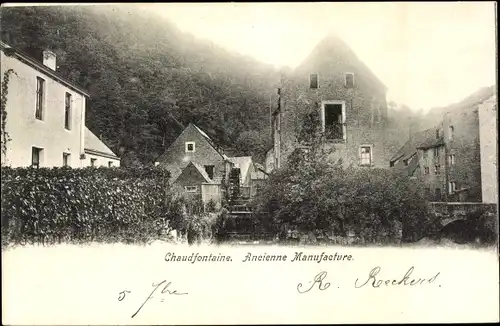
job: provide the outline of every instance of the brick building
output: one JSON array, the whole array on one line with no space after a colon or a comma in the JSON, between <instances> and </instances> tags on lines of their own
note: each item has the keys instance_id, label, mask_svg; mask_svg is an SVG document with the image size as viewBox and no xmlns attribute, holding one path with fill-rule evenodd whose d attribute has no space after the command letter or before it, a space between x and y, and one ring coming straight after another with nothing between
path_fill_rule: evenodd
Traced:
<instances>
[{"instance_id":1,"label":"brick building","mask_svg":"<svg viewBox=\"0 0 500 326\"><path fill-rule=\"evenodd\" d=\"M313 113L318 115L318 122L316 128L323 136L325 149L334 149L329 158L335 160L341 159L347 165L374 167L388 167L388 162L393 150L385 147L387 114L386 87L340 38L331 33L318 44L312 52L294 71L282 76L279 92L279 104L272 116L273 146L266 155L266 171L285 165L288 157L293 151L305 145L299 137L307 115Z\"/></svg>"},{"instance_id":2,"label":"brick building","mask_svg":"<svg viewBox=\"0 0 500 326\"><path fill-rule=\"evenodd\" d=\"M218 203L226 191L232 191L230 178L236 176L236 184L237 192L248 197L256 193L256 185L260 183L261 174L256 174L256 168L251 156L239 157L228 157L218 145L202 130L191 122L169 147L156 159L155 165L164 166L171 174L172 185L179 187L187 197L201 196L203 200L215 199Z\"/></svg>"},{"instance_id":3,"label":"brick building","mask_svg":"<svg viewBox=\"0 0 500 326\"><path fill-rule=\"evenodd\" d=\"M492 145L490 136L496 134L496 129L485 123L481 126L483 137L480 138L480 122L478 109L484 106L487 101L491 102L488 107L494 107L496 100L495 91L492 87L483 89L461 101L446 108L438 109L443 111L442 119L432 128L412 134L411 138L406 143L390 160L390 166L414 178L422 187L427 199L433 201L460 202L482 202L482 183L481 178L485 179L482 167L489 167L490 175L496 178L496 172L491 172L496 158L492 159L491 151ZM495 120L490 113L488 121ZM490 154L481 153L490 149Z\"/></svg>"},{"instance_id":4,"label":"brick building","mask_svg":"<svg viewBox=\"0 0 500 326\"><path fill-rule=\"evenodd\" d=\"M229 159L204 131L192 123L190 123L169 147L165 151L164 153L157 158L155 164L162 166L169 170L173 182L178 177L191 161L192 162L202 167L213 182L218 183L223 179L227 180L231 168L234 164Z\"/></svg>"}]
</instances>

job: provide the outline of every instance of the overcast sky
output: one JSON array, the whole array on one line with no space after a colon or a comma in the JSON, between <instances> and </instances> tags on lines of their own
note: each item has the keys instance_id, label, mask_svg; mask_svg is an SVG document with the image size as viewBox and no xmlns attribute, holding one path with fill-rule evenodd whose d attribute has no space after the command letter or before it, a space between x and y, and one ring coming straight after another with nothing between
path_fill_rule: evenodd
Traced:
<instances>
[{"instance_id":1,"label":"overcast sky","mask_svg":"<svg viewBox=\"0 0 500 326\"><path fill-rule=\"evenodd\" d=\"M445 105L458 101L474 92L481 87L494 85L496 81L495 48L495 14L493 2L452 2L448 3L266 3L233 4L227 3L203 4L149 4L145 6L166 17L183 30L192 33L198 37L209 39L222 46L276 66L297 66L326 33L333 29L348 43L357 54L389 88L388 99L406 104L415 109Z\"/></svg>"}]
</instances>

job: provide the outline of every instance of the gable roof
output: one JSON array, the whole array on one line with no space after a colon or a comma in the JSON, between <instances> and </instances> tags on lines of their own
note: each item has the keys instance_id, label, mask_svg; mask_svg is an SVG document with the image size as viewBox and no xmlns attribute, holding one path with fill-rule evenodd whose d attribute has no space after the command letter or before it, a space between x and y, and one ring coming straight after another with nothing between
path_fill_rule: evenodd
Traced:
<instances>
[{"instance_id":1,"label":"gable roof","mask_svg":"<svg viewBox=\"0 0 500 326\"><path fill-rule=\"evenodd\" d=\"M382 88L387 92L387 87L373 72L356 54L350 47L339 35L332 31L331 31L322 39L318 43L311 52L295 70L295 71L304 64L316 56L323 56L324 52L328 52L333 49L340 48L345 51L348 56L354 59L354 64L359 67L361 72L360 75L366 75L367 79L375 83L378 87Z\"/></svg>"},{"instance_id":2,"label":"gable roof","mask_svg":"<svg viewBox=\"0 0 500 326\"><path fill-rule=\"evenodd\" d=\"M252 157L250 156L246 156L242 157L231 157L230 156L229 161L235 164L235 167L240 168L241 178L243 182L246 178L249 170L249 168L252 163Z\"/></svg>"},{"instance_id":3,"label":"gable roof","mask_svg":"<svg viewBox=\"0 0 500 326\"><path fill-rule=\"evenodd\" d=\"M413 155L417 150L417 148L427 148L444 144L442 137L436 140L436 127L416 132L412 134L411 140L409 140L394 154L390 160L391 163L399 159L407 159Z\"/></svg>"},{"instance_id":4,"label":"gable roof","mask_svg":"<svg viewBox=\"0 0 500 326\"><path fill-rule=\"evenodd\" d=\"M192 128L202 136L209 144L224 160L228 160L228 157L219 150L215 145L211 138L200 128L193 123L189 123L189 124L179 135L165 151L156 158L155 162L161 161L164 157L168 155L170 147L176 142L178 138L182 136L189 128Z\"/></svg>"},{"instance_id":5,"label":"gable roof","mask_svg":"<svg viewBox=\"0 0 500 326\"><path fill-rule=\"evenodd\" d=\"M116 159L120 159L112 150L93 133L85 126L84 141L84 146L85 152L89 154L93 154L107 157Z\"/></svg>"},{"instance_id":6,"label":"gable roof","mask_svg":"<svg viewBox=\"0 0 500 326\"><path fill-rule=\"evenodd\" d=\"M202 176L205 180L206 182L211 183L212 183L212 181L206 172L205 169L198 164L193 162L190 162ZM188 165L189 167L189 164Z\"/></svg>"},{"instance_id":7,"label":"gable roof","mask_svg":"<svg viewBox=\"0 0 500 326\"><path fill-rule=\"evenodd\" d=\"M426 136L421 142L416 144L417 147L415 148L420 149L424 149L436 147L444 145L444 140L442 136L441 136L438 138L435 137L435 133L434 136L432 136L426 135Z\"/></svg>"},{"instance_id":8,"label":"gable roof","mask_svg":"<svg viewBox=\"0 0 500 326\"><path fill-rule=\"evenodd\" d=\"M201 135L207 139L207 140L212 141L210 137L202 130L197 126L195 124L191 123Z\"/></svg>"},{"instance_id":9,"label":"gable roof","mask_svg":"<svg viewBox=\"0 0 500 326\"><path fill-rule=\"evenodd\" d=\"M55 71L46 66L42 63L20 50L10 46L5 43L0 41L0 49L4 52L6 56L14 56L20 61L29 66L43 73L59 82L69 88L85 96L90 97L89 93L81 87L71 82L65 78Z\"/></svg>"},{"instance_id":10,"label":"gable roof","mask_svg":"<svg viewBox=\"0 0 500 326\"><path fill-rule=\"evenodd\" d=\"M173 181L174 184L188 169L192 169L193 168L203 177L204 181L208 183L212 183L213 182L209 177L204 168L197 164L191 161L187 164L187 165L182 171Z\"/></svg>"}]
</instances>

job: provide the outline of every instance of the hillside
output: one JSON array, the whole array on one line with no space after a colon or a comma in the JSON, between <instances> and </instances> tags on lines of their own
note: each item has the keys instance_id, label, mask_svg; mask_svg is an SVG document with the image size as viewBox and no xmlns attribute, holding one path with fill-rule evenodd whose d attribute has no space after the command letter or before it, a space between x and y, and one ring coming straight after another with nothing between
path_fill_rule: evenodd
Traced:
<instances>
[{"instance_id":1,"label":"hillside","mask_svg":"<svg viewBox=\"0 0 500 326\"><path fill-rule=\"evenodd\" d=\"M443 117L446 112L451 111L469 108L471 110L475 109L477 105L492 96L496 91L496 86L491 86L489 87L484 87L479 89L462 100L444 107L436 107L429 110L423 119L423 129L431 128L441 121Z\"/></svg>"},{"instance_id":2,"label":"hillside","mask_svg":"<svg viewBox=\"0 0 500 326\"><path fill-rule=\"evenodd\" d=\"M262 158L263 150L269 146L269 98L275 91L276 72L272 67L242 56L231 53L216 45L182 32L163 18L129 5L111 6L66 6L2 8L0 12L1 40L40 59L42 49L49 48L57 54L58 72L89 91L92 97L87 106L87 126L104 140L115 152L123 157L122 165L149 164L167 147L190 121L196 123L223 146L236 147L241 155L252 154Z\"/></svg>"}]
</instances>

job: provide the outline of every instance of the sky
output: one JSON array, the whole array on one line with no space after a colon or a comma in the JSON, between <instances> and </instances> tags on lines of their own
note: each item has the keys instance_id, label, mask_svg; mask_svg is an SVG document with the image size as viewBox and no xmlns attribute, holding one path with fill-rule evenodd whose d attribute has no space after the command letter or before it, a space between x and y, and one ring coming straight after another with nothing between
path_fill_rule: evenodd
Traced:
<instances>
[{"instance_id":1,"label":"sky","mask_svg":"<svg viewBox=\"0 0 500 326\"><path fill-rule=\"evenodd\" d=\"M494 2L425 2L405 3L388 2L384 3L183 3L165 4L150 3L142 6L168 19L182 30L212 41L226 48L278 67L283 66L295 67L305 58L319 41L330 31L335 31L388 87L388 100L426 111L433 107L446 105L459 101L481 88L496 84L496 20Z\"/></svg>"}]
</instances>

